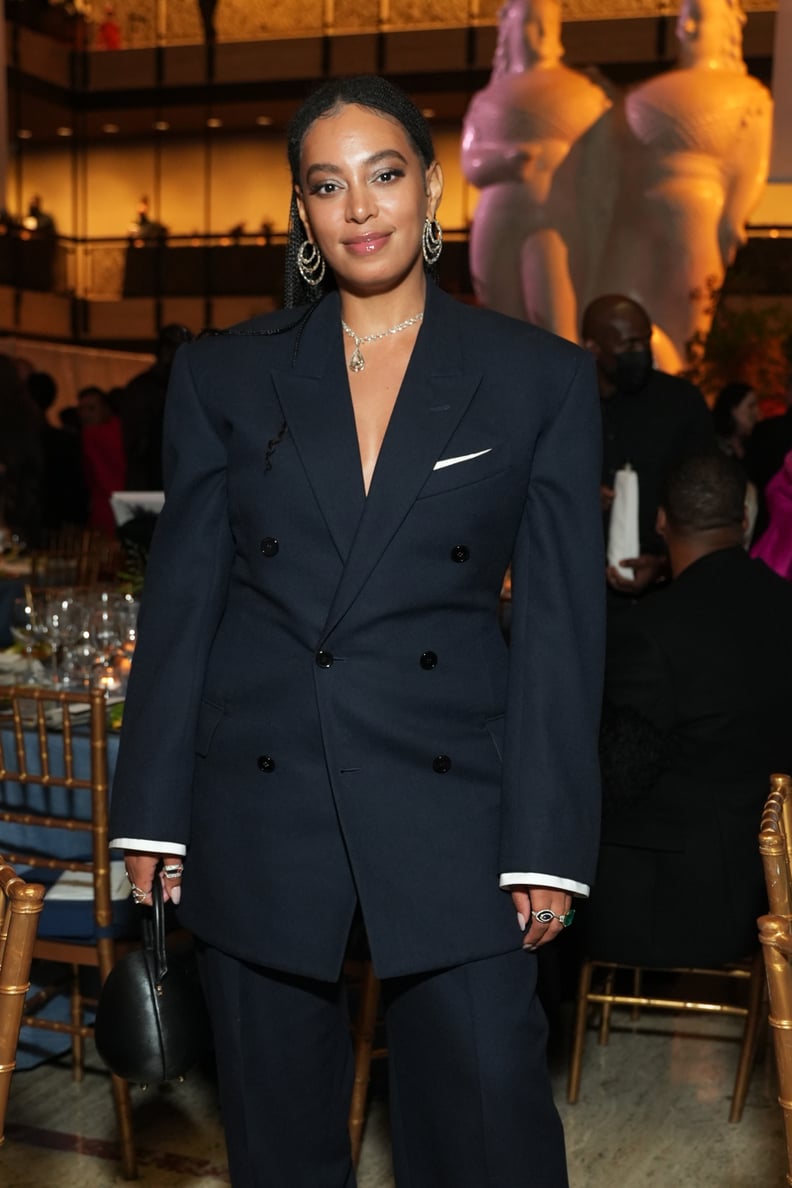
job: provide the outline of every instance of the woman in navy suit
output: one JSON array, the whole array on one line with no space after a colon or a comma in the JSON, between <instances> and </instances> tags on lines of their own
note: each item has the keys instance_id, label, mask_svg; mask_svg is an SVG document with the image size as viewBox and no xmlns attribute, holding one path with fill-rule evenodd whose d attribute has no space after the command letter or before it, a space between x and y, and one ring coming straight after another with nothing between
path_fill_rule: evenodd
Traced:
<instances>
[{"instance_id":1,"label":"woman in navy suit","mask_svg":"<svg viewBox=\"0 0 792 1188\"><path fill-rule=\"evenodd\" d=\"M353 1188L346 1123L353 1066L339 974L353 913L360 906L386 1004L394 1162L399 1188L560 1188L567 1183L563 1139L544 1063L545 1022L535 995L535 951L569 924L572 895L586 895L596 859L599 815L596 754L603 620L597 393L590 355L529 325L453 302L431 281L442 238L436 215L443 183L426 123L407 97L380 78L328 82L297 113L288 140L294 190L290 239L292 274L312 300L181 348L174 367L166 415L166 501L152 548L112 804L112 834L125 849L135 899L146 904L159 860L166 890L199 940L217 1050L223 1111L234 1188ZM499 592L510 563L513 595L510 652L498 626Z\"/></svg>"}]
</instances>

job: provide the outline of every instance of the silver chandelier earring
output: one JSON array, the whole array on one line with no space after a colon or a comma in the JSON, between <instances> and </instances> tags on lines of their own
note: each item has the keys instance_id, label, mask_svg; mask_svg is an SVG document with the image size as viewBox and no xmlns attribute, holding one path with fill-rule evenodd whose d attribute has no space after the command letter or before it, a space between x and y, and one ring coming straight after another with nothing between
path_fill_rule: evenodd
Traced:
<instances>
[{"instance_id":1,"label":"silver chandelier earring","mask_svg":"<svg viewBox=\"0 0 792 1188\"><path fill-rule=\"evenodd\" d=\"M426 217L422 234L422 249L425 262L430 267L436 264L442 252L443 238L442 228L436 218L431 219Z\"/></svg>"},{"instance_id":2,"label":"silver chandelier earring","mask_svg":"<svg viewBox=\"0 0 792 1188\"><path fill-rule=\"evenodd\" d=\"M305 239L297 252L297 267L301 277L306 284L315 287L321 283L325 274L325 261L318 246Z\"/></svg>"}]
</instances>

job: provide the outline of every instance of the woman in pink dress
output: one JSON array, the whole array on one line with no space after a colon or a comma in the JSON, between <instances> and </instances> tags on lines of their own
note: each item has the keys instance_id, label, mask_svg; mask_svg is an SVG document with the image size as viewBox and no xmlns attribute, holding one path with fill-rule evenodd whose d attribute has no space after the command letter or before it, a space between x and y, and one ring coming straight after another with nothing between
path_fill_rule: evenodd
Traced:
<instances>
[{"instance_id":1,"label":"woman in pink dress","mask_svg":"<svg viewBox=\"0 0 792 1188\"><path fill-rule=\"evenodd\" d=\"M89 526L108 535L115 535L115 523L109 496L115 491L126 489L126 464L120 419L113 411L103 391L95 387L87 387L78 394L79 411L82 427L81 434L84 475L89 494Z\"/></svg>"},{"instance_id":2,"label":"woman in pink dress","mask_svg":"<svg viewBox=\"0 0 792 1188\"><path fill-rule=\"evenodd\" d=\"M765 498L769 515L769 525L751 550L751 557L762 559L767 565L784 578L792 580L792 450L786 454L784 463L765 488Z\"/></svg>"}]
</instances>

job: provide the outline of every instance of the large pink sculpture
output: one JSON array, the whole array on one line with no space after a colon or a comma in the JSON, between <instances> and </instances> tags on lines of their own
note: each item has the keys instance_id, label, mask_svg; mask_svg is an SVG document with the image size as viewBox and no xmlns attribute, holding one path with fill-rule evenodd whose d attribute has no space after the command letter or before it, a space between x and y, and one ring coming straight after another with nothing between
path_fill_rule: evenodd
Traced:
<instances>
[{"instance_id":1,"label":"large pink sculpture","mask_svg":"<svg viewBox=\"0 0 792 1188\"><path fill-rule=\"evenodd\" d=\"M650 314L666 345L661 359L666 370L676 370L686 363L686 345L696 334L706 338L712 319L712 292L722 286L725 270L745 238L744 225L760 196L768 175L773 103L765 87L747 74L742 54L743 13L737 0L684 0L678 21L679 66L639 86L625 100L626 133L623 147L620 196L600 277L600 292L623 292L640 302Z\"/></svg>"},{"instance_id":2,"label":"large pink sculpture","mask_svg":"<svg viewBox=\"0 0 792 1188\"><path fill-rule=\"evenodd\" d=\"M499 36L490 83L472 99L465 117L461 163L467 179L482 191L473 221L470 245L471 268L476 295L481 303L512 316L532 321L576 342L580 311L594 293L613 197L614 165L606 115L612 105L604 90L585 75L562 65L560 0L508 0L500 12Z\"/></svg>"}]
</instances>

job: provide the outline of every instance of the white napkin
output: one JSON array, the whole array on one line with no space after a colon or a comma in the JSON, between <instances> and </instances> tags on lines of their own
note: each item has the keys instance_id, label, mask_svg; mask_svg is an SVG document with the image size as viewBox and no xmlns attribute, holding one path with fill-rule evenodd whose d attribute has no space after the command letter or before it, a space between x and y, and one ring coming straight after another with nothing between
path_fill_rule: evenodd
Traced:
<instances>
[{"instance_id":1,"label":"white napkin","mask_svg":"<svg viewBox=\"0 0 792 1188\"><path fill-rule=\"evenodd\" d=\"M117 526L121 527L141 512L151 512L158 514L164 505L165 496L163 491L118 491L111 494L110 501L113 513Z\"/></svg>"},{"instance_id":2,"label":"white napkin","mask_svg":"<svg viewBox=\"0 0 792 1188\"><path fill-rule=\"evenodd\" d=\"M610 512L607 553L608 564L615 567L621 576L631 581L634 577L634 571L617 563L624 559L638 557L640 550L639 523L639 492L637 472L628 465L616 472L614 482L614 496Z\"/></svg>"},{"instance_id":3,"label":"white napkin","mask_svg":"<svg viewBox=\"0 0 792 1188\"><path fill-rule=\"evenodd\" d=\"M13 675L17 673L24 673L27 669L29 661L27 656L12 647L5 650L0 651L0 673L5 673Z\"/></svg>"},{"instance_id":4,"label":"white napkin","mask_svg":"<svg viewBox=\"0 0 792 1188\"><path fill-rule=\"evenodd\" d=\"M18 652L15 647L0 651L0 677L26 679L29 675L37 682L43 679L44 673L44 667L38 659L32 659L23 652Z\"/></svg>"}]
</instances>

